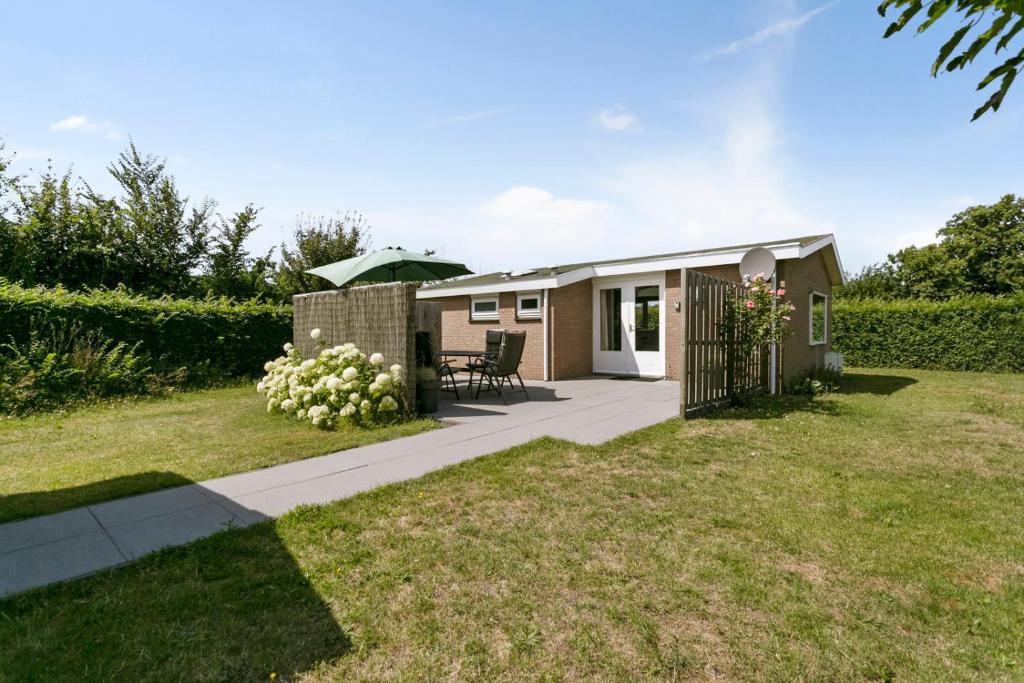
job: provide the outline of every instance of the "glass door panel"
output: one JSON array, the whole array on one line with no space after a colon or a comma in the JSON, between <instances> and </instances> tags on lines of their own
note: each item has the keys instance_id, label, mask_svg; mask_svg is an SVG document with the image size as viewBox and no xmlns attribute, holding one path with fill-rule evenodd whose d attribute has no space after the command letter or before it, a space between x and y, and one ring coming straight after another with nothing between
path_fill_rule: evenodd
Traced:
<instances>
[{"instance_id":1,"label":"glass door panel","mask_svg":"<svg viewBox=\"0 0 1024 683\"><path fill-rule=\"evenodd\" d=\"M634 287L635 351L659 352L660 348L660 288L657 284Z\"/></svg>"}]
</instances>

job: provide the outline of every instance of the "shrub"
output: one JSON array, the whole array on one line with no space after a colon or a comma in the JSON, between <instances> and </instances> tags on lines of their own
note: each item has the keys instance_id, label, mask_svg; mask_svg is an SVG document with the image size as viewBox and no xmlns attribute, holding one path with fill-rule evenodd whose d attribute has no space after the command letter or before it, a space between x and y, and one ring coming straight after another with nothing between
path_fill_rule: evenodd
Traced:
<instances>
[{"instance_id":1,"label":"shrub","mask_svg":"<svg viewBox=\"0 0 1024 683\"><path fill-rule=\"evenodd\" d=\"M1006 298L977 296L944 301L906 300L895 301L865 300L836 301L833 305L833 348L844 353L846 364L864 367L895 367L971 371L1024 372L1024 356L1019 349L1020 340L1024 338L1024 296Z\"/></svg>"},{"instance_id":2,"label":"shrub","mask_svg":"<svg viewBox=\"0 0 1024 683\"><path fill-rule=\"evenodd\" d=\"M97 290L74 292L61 288L26 288L0 280L0 340L22 348L31 341L36 321L44 320L54 325L78 329L83 334L94 333L117 344L122 342L139 354L148 356L154 367L160 372L185 368L190 382L196 383L228 377L256 376L264 359L273 355L292 334L292 307L255 302L237 302L227 299L191 299L149 298L131 294L123 290Z\"/></svg>"},{"instance_id":3,"label":"shrub","mask_svg":"<svg viewBox=\"0 0 1024 683\"><path fill-rule=\"evenodd\" d=\"M363 426L397 421L401 416L403 368L395 363L387 372L382 369L383 357L378 352L368 357L351 343L321 349L316 358L306 359L290 343L284 345L285 355L265 364L266 374L257 385L257 391L267 398L267 411L289 414L309 421L315 426L326 429L335 428L342 419ZM317 340L321 330L315 328L310 335Z\"/></svg>"},{"instance_id":4,"label":"shrub","mask_svg":"<svg viewBox=\"0 0 1024 683\"><path fill-rule=\"evenodd\" d=\"M841 374L834 369L818 367L812 369L805 375L791 384L786 393L808 395L813 397L825 395L839 391Z\"/></svg>"},{"instance_id":5,"label":"shrub","mask_svg":"<svg viewBox=\"0 0 1024 683\"><path fill-rule=\"evenodd\" d=\"M0 345L0 412L7 414L22 414L100 398L151 393L165 385L166 380L152 370L145 355L138 354L138 343L131 345L104 338L94 331L83 332L76 326L68 328L52 324L43 324L31 331L28 342L21 346L10 343Z\"/></svg>"}]
</instances>

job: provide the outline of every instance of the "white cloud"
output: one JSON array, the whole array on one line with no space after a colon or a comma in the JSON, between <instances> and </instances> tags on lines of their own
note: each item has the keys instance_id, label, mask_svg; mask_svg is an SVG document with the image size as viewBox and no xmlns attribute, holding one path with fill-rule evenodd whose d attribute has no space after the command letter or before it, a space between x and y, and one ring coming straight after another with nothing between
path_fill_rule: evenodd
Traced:
<instances>
[{"instance_id":1,"label":"white cloud","mask_svg":"<svg viewBox=\"0 0 1024 683\"><path fill-rule=\"evenodd\" d=\"M639 122L636 116L627 111L621 105L615 107L603 109L594 117L595 124L606 130L619 132L628 130L634 128Z\"/></svg>"},{"instance_id":2,"label":"white cloud","mask_svg":"<svg viewBox=\"0 0 1024 683\"><path fill-rule=\"evenodd\" d=\"M435 120L428 122L428 127L441 127L487 119L494 118L503 114L505 110L501 109L491 109L459 114Z\"/></svg>"},{"instance_id":3,"label":"white cloud","mask_svg":"<svg viewBox=\"0 0 1024 683\"><path fill-rule=\"evenodd\" d=\"M78 115L74 115L66 118L51 125L50 129L54 131L62 131L84 129L89 123L87 116Z\"/></svg>"},{"instance_id":4,"label":"white cloud","mask_svg":"<svg viewBox=\"0 0 1024 683\"><path fill-rule=\"evenodd\" d=\"M770 25L744 37L722 45L698 57L698 61L709 61L717 58L735 54L779 36L791 34L798 30L814 17L837 4L838 0L836 0L811 10L799 16L785 19Z\"/></svg>"},{"instance_id":5,"label":"white cloud","mask_svg":"<svg viewBox=\"0 0 1024 683\"><path fill-rule=\"evenodd\" d=\"M64 132L71 131L89 134L100 134L111 140L121 140L124 136L119 126L109 121L95 122L83 115L73 115L49 125L50 130Z\"/></svg>"}]
</instances>

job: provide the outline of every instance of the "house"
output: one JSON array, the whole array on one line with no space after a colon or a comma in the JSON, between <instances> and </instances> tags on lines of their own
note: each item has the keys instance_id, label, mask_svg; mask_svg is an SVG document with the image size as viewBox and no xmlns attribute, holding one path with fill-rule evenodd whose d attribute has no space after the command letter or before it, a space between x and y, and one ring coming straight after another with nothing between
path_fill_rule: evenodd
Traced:
<instances>
[{"instance_id":1,"label":"house","mask_svg":"<svg viewBox=\"0 0 1024 683\"><path fill-rule=\"evenodd\" d=\"M595 374L636 375L678 379L681 331L680 269L695 269L726 280L741 282L740 259L753 247L765 247L776 257L776 280L786 288L785 298L796 306L791 323L792 333L784 343L779 363L779 376L784 384L825 362L825 353L831 350L831 287L843 284L843 270L832 234L710 249L554 266L518 272L501 272L458 279L419 289L417 299L442 303L442 349L481 349L486 329L495 328L528 332L521 369L524 378L559 380Z\"/></svg>"}]
</instances>

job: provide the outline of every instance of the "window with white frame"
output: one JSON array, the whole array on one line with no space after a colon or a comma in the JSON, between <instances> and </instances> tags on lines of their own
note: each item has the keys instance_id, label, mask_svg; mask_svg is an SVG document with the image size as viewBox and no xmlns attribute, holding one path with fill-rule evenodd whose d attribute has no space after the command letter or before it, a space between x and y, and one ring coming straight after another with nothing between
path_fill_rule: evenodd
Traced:
<instances>
[{"instance_id":1,"label":"window with white frame","mask_svg":"<svg viewBox=\"0 0 1024 683\"><path fill-rule=\"evenodd\" d=\"M825 344L827 340L828 318L828 296L819 292L812 291L809 298L809 344L814 345Z\"/></svg>"},{"instance_id":2,"label":"window with white frame","mask_svg":"<svg viewBox=\"0 0 1024 683\"><path fill-rule=\"evenodd\" d=\"M471 320L499 320L499 304L497 296L482 296L480 297L473 297L471 301Z\"/></svg>"},{"instance_id":3,"label":"window with white frame","mask_svg":"<svg viewBox=\"0 0 1024 683\"><path fill-rule=\"evenodd\" d=\"M539 292L525 292L517 294L517 307L516 312L517 318L541 318L541 297Z\"/></svg>"}]
</instances>

